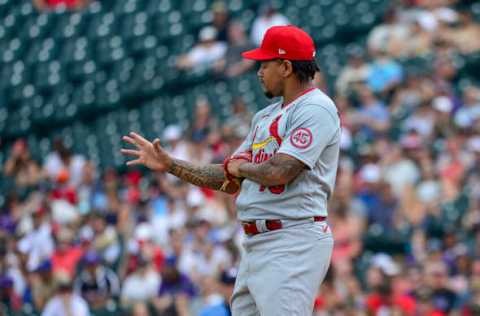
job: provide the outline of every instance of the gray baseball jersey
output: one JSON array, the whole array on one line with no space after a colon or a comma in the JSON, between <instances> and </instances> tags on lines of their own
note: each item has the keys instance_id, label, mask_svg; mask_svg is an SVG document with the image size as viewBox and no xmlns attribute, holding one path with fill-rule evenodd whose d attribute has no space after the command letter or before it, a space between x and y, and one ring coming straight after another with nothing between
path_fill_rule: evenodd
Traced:
<instances>
[{"instance_id":1,"label":"gray baseball jersey","mask_svg":"<svg viewBox=\"0 0 480 316\"><path fill-rule=\"evenodd\" d=\"M337 171L339 152L339 145L341 129L339 116L335 105L331 99L318 89L311 89L306 91L289 104L282 106L282 102L275 103L258 112L252 120L250 131L245 140L235 153L252 150L253 163L261 163L269 159L276 153L283 153L291 156L303 162L309 168L300 173L290 184L271 187L266 187L248 179L244 179L237 201L237 213L240 221L249 221L257 219L296 219L327 215L327 201L333 190Z\"/></svg>"}]
</instances>

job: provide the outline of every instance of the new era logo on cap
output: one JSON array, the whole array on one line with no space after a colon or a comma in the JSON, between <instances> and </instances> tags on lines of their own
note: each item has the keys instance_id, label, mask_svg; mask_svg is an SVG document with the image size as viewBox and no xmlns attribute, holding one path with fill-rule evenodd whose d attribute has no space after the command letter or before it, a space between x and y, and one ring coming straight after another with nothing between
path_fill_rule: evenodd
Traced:
<instances>
[{"instance_id":1,"label":"new era logo on cap","mask_svg":"<svg viewBox=\"0 0 480 316\"><path fill-rule=\"evenodd\" d=\"M271 60L279 58L290 60L313 60L315 55L315 49L313 40L304 30L292 25L285 26L274 26L268 29L259 48L242 53L243 58L258 60Z\"/></svg>"}]
</instances>

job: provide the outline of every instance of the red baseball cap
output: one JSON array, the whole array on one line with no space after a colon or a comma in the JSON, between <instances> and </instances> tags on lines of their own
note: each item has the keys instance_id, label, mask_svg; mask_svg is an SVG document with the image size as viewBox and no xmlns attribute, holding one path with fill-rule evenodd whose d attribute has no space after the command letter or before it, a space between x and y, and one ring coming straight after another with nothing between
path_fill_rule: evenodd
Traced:
<instances>
[{"instance_id":1,"label":"red baseball cap","mask_svg":"<svg viewBox=\"0 0 480 316\"><path fill-rule=\"evenodd\" d=\"M315 47L312 39L304 30L292 25L288 25L286 26L273 26L267 30L262 41L260 48L255 49L241 53L245 59L260 60L285 59L288 60L314 60L315 54Z\"/></svg>"}]
</instances>

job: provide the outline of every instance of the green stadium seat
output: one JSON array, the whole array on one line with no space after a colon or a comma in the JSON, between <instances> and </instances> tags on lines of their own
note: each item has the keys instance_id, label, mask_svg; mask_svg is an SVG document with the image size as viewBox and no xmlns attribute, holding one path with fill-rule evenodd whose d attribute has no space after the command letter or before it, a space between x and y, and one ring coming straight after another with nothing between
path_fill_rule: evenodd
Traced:
<instances>
[{"instance_id":1,"label":"green stadium seat","mask_svg":"<svg viewBox=\"0 0 480 316\"><path fill-rule=\"evenodd\" d=\"M52 61L50 62L37 64L36 70L34 74L34 84L37 89L43 91L49 91L61 83L65 81L65 69L63 69L62 64L58 61Z\"/></svg>"},{"instance_id":2,"label":"green stadium seat","mask_svg":"<svg viewBox=\"0 0 480 316\"><path fill-rule=\"evenodd\" d=\"M71 101L74 88L69 84L63 84L57 88L51 98L51 101L55 109L55 113L53 119L57 122L61 122L70 121L77 116L79 110L79 106L75 103Z\"/></svg>"},{"instance_id":3,"label":"green stadium seat","mask_svg":"<svg viewBox=\"0 0 480 316\"><path fill-rule=\"evenodd\" d=\"M117 79L110 79L104 83L96 85L95 102L98 109L111 109L115 107L120 100L121 96L119 89L119 85Z\"/></svg>"},{"instance_id":4,"label":"green stadium seat","mask_svg":"<svg viewBox=\"0 0 480 316\"><path fill-rule=\"evenodd\" d=\"M126 58L124 59L119 61L112 64L111 77L117 79L119 82L120 87L124 87L131 79L132 78L133 70L136 65L135 60L132 58Z\"/></svg>"},{"instance_id":5,"label":"green stadium seat","mask_svg":"<svg viewBox=\"0 0 480 316\"><path fill-rule=\"evenodd\" d=\"M95 111L94 105L95 103L95 83L92 78L76 86L72 94L72 102L78 105L80 109L80 111L85 112L91 112Z\"/></svg>"},{"instance_id":6,"label":"green stadium seat","mask_svg":"<svg viewBox=\"0 0 480 316\"><path fill-rule=\"evenodd\" d=\"M97 40L96 53L96 57L99 63L103 64L107 64L118 61L126 57L126 54L123 40L120 36L117 35L113 36L106 36L102 38Z\"/></svg>"},{"instance_id":7,"label":"green stadium seat","mask_svg":"<svg viewBox=\"0 0 480 316\"><path fill-rule=\"evenodd\" d=\"M43 96L38 94L36 94L29 100L25 102L32 108L32 120L34 124L38 124L44 122L43 110L45 102L45 100Z\"/></svg>"},{"instance_id":8,"label":"green stadium seat","mask_svg":"<svg viewBox=\"0 0 480 316\"><path fill-rule=\"evenodd\" d=\"M151 35L140 35L142 36L137 36L131 39L130 41L130 45L128 45L128 46L130 50L130 54L139 55L146 54L150 56L152 55L152 53L155 49L158 43L157 39L155 36Z\"/></svg>"},{"instance_id":9,"label":"green stadium seat","mask_svg":"<svg viewBox=\"0 0 480 316\"><path fill-rule=\"evenodd\" d=\"M6 130L7 124L8 112L7 107L4 107L0 106L0 134L3 135Z\"/></svg>"},{"instance_id":10,"label":"green stadium seat","mask_svg":"<svg viewBox=\"0 0 480 316\"><path fill-rule=\"evenodd\" d=\"M160 0L158 1L149 1L145 9L145 10L149 15L153 15L158 17L156 18L161 18L163 17L173 9L172 2L172 0Z\"/></svg>"},{"instance_id":11,"label":"green stadium seat","mask_svg":"<svg viewBox=\"0 0 480 316\"><path fill-rule=\"evenodd\" d=\"M8 118L6 124L6 130L7 134L13 136L17 136L24 135L31 127L31 119L30 117L32 112L30 107L24 105L14 111L9 112Z\"/></svg>"},{"instance_id":12,"label":"green stadium seat","mask_svg":"<svg viewBox=\"0 0 480 316\"><path fill-rule=\"evenodd\" d=\"M73 82L83 81L87 80L92 77L97 70L97 66L94 60L86 60L82 61L79 61L70 63L69 72L69 77Z\"/></svg>"},{"instance_id":13,"label":"green stadium seat","mask_svg":"<svg viewBox=\"0 0 480 316\"><path fill-rule=\"evenodd\" d=\"M128 15L133 14L136 12L143 11L141 5L146 1L127 0L125 1L115 1L115 3L112 9L116 16L117 15Z\"/></svg>"}]
</instances>

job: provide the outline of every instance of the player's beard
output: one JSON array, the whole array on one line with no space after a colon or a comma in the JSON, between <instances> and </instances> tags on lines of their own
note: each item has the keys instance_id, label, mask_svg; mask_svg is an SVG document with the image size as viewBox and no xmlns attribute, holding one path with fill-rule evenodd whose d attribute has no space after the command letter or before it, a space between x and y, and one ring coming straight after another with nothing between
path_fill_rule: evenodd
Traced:
<instances>
[{"instance_id":1,"label":"player's beard","mask_svg":"<svg viewBox=\"0 0 480 316\"><path fill-rule=\"evenodd\" d=\"M269 99L272 99L274 97L273 93L272 93L269 91L264 91L264 95Z\"/></svg>"}]
</instances>

